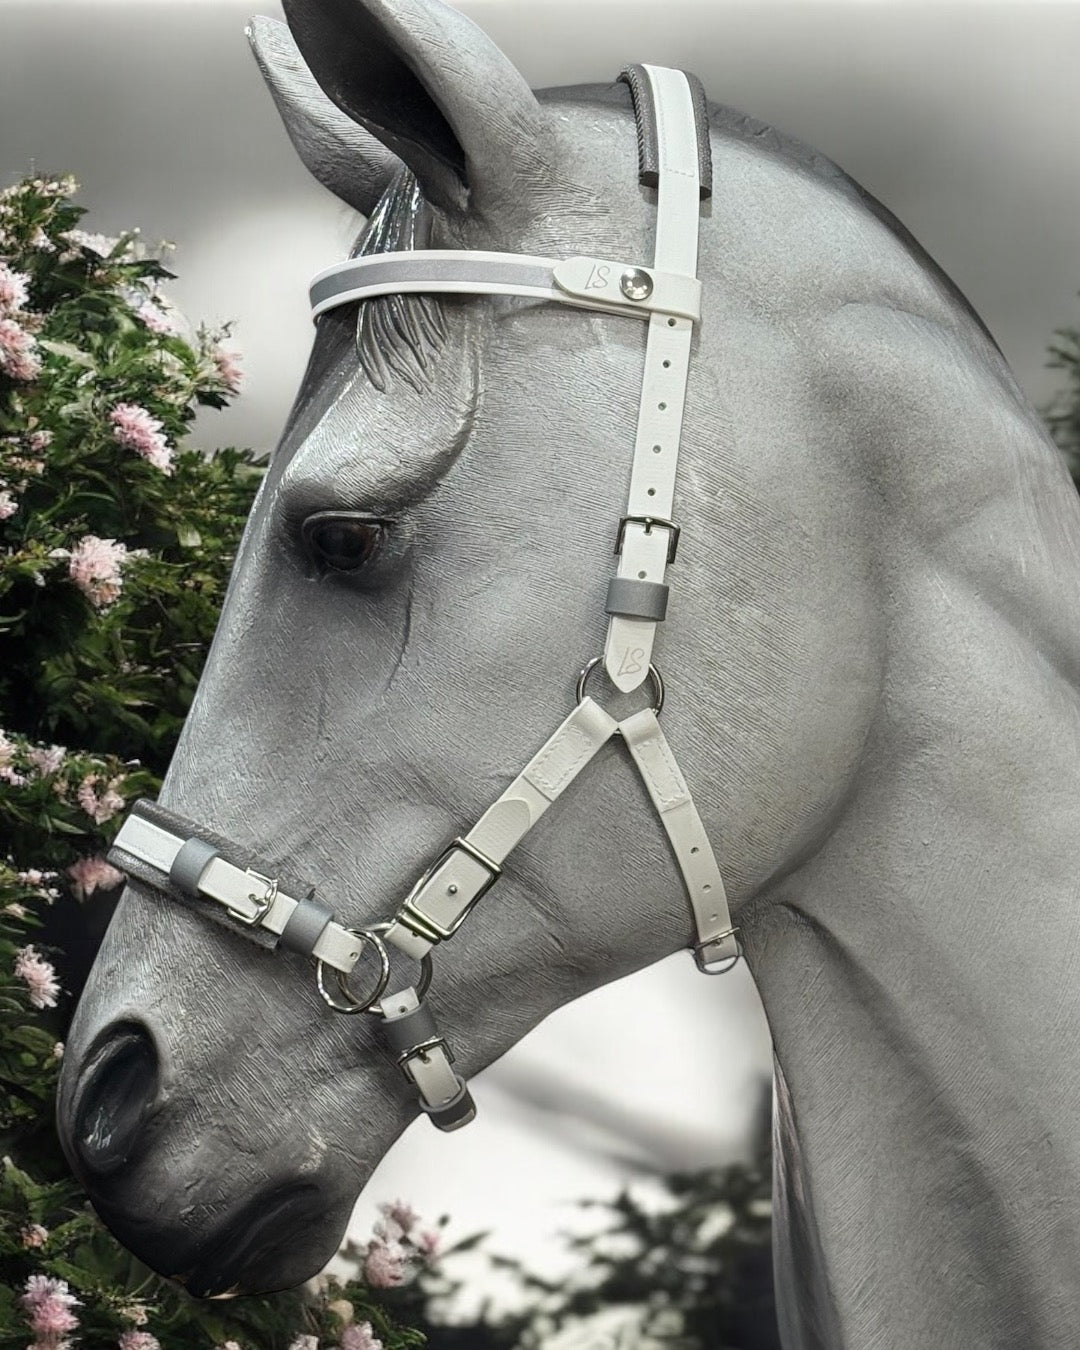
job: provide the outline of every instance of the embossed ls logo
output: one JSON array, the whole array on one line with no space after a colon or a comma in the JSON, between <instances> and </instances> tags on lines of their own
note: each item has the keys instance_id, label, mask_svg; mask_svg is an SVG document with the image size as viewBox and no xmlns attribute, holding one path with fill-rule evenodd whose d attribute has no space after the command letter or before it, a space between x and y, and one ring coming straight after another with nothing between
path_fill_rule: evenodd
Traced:
<instances>
[{"instance_id":1,"label":"embossed ls logo","mask_svg":"<svg viewBox=\"0 0 1080 1350\"><path fill-rule=\"evenodd\" d=\"M584 289L606 289L609 283L611 267L606 264L595 264L591 270L585 284Z\"/></svg>"},{"instance_id":2,"label":"embossed ls logo","mask_svg":"<svg viewBox=\"0 0 1080 1350\"><path fill-rule=\"evenodd\" d=\"M619 676L637 674L642 670L645 656L644 649L639 648L628 648L624 651L620 665L617 672Z\"/></svg>"}]
</instances>

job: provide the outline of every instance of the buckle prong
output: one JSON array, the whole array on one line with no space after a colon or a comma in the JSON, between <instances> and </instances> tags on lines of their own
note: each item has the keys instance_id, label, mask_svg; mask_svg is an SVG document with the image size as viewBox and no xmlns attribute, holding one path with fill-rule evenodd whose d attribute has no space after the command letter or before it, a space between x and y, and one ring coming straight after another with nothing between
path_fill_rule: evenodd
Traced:
<instances>
[{"instance_id":1,"label":"buckle prong","mask_svg":"<svg viewBox=\"0 0 1080 1350\"><path fill-rule=\"evenodd\" d=\"M659 527L669 531L666 563L670 565L675 561L681 529L676 523L665 518L650 516L627 515L620 519L614 552L617 556L622 553L626 526L631 523L642 524L646 534L651 534L654 527Z\"/></svg>"},{"instance_id":2,"label":"buckle prong","mask_svg":"<svg viewBox=\"0 0 1080 1350\"><path fill-rule=\"evenodd\" d=\"M257 906L254 915L246 915L232 908L227 908L228 915L244 926L255 927L260 925L272 907L278 895L279 883L278 878L269 878L249 868L245 870L247 875L264 885L264 893L261 897L252 892L246 897Z\"/></svg>"},{"instance_id":3,"label":"buckle prong","mask_svg":"<svg viewBox=\"0 0 1080 1350\"><path fill-rule=\"evenodd\" d=\"M458 837L453 840L433 864L425 871L401 906L396 918L416 935L431 943L437 943L452 937L476 904L502 874L502 868L465 839ZM417 907L416 900L432 877L454 853L461 851L481 865L488 873L488 877L450 924L443 924Z\"/></svg>"}]
</instances>

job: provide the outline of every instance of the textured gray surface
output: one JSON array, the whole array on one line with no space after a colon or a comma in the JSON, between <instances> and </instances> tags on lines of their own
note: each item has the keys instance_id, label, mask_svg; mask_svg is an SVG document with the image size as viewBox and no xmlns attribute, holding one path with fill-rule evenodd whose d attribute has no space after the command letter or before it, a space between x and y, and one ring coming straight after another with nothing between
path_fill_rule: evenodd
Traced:
<instances>
[{"instance_id":1,"label":"textured gray surface","mask_svg":"<svg viewBox=\"0 0 1080 1350\"><path fill-rule=\"evenodd\" d=\"M778 1274L786 1345L857 1350L1073 1346L1080 1305L1080 1252L1074 1215L1079 1163L1075 879L1078 507L1065 475L992 343L940 275L825 162L719 110L714 117L715 193L703 223L704 324L692 369L678 513L684 532L661 656L670 694L664 724L715 840L775 1039L778 1064ZM564 714L574 671L600 644L612 525L624 496L641 368L642 332L627 321L511 302L446 302L446 338L422 382L391 379L382 393L358 373L349 329L327 315L316 350L318 379L299 405L250 524L213 654L166 789L166 801L279 864L315 876L345 919L367 921L390 909L425 860L479 811ZM356 1191L405 1121L408 1095L365 1024L324 1014L300 958L273 957L132 889L111 932L69 1041L60 1111L68 1129L83 1109L79 1167L104 1214L135 1251L202 1290L291 1284L331 1253ZM410 113L354 101L337 41L326 17L360 12L342 0L304 30L308 61L346 107L395 125L393 141L440 203L431 243L634 259L647 253L654 209L637 183L633 118L604 98L537 105L479 32L436 5L399 0L385 22L437 101L394 86ZM614 749L573 803L553 811L441 960L433 998L466 1074L489 1062L557 1005L686 944L689 923L672 865L632 770ZM301 521L335 507L393 516L389 544L356 583L317 575L299 548ZM144 1101L109 1067L116 1028L158 1056ZM390 7L365 0L368 30Z\"/></svg>"}]
</instances>

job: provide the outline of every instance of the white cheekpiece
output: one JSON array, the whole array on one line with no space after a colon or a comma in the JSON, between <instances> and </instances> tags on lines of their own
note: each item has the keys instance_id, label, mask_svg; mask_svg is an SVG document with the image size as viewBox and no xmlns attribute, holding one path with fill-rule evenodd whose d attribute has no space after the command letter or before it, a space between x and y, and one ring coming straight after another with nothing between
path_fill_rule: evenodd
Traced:
<instances>
[{"instance_id":1,"label":"white cheekpiece","mask_svg":"<svg viewBox=\"0 0 1080 1350\"><path fill-rule=\"evenodd\" d=\"M673 553L671 528L641 521L671 521L693 330L692 319L656 313L650 317L642 389L625 526L616 576L662 584ZM696 123L689 84L683 72L644 65L655 99L658 159L657 213L654 267L660 272L696 277L700 204L700 187ZM625 693L638 687L647 678L656 631L655 620L615 615L610 618L605 649L605 667L611 680Z\"/></svg>"}]
</instances>

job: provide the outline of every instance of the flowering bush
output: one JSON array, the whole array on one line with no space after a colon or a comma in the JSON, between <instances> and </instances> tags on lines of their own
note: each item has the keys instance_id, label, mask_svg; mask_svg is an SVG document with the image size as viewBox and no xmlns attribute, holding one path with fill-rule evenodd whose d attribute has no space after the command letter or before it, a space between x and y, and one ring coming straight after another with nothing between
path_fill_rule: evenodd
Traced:
<instances>
[{"instance_id":1,"label":"flowering bush","mask_svg":"<svg viewBox=\"0 0 1080 1350\"><path fill-rule=\"evenodd\" d=\"M424 1343L421 1334L399 1327L370 1291L407 1283L433 1252L434 1237L414 1240L415 1216L403 1205L390 1207L364 1255L369 1281L228 1304L196 1303L134 1261L101 1227L67 1174L53 1126L55 1086L71 1004L55 940L69 941L77 917L122 879L103 857L126 805L156 790L197 683L230 572L233 554L261 472L250 453L229 448L209 457L183 444L199 405L224 406L240 385L237 357L223 348L224 331L190 333L161 290L170 273L131 234L112 239L82 232L71 179L36 179L0 191L0 622L6 656L0 670L0 1172L0 1349L223 1350L401 1350Z\"/></svg>"}]
</instances>

